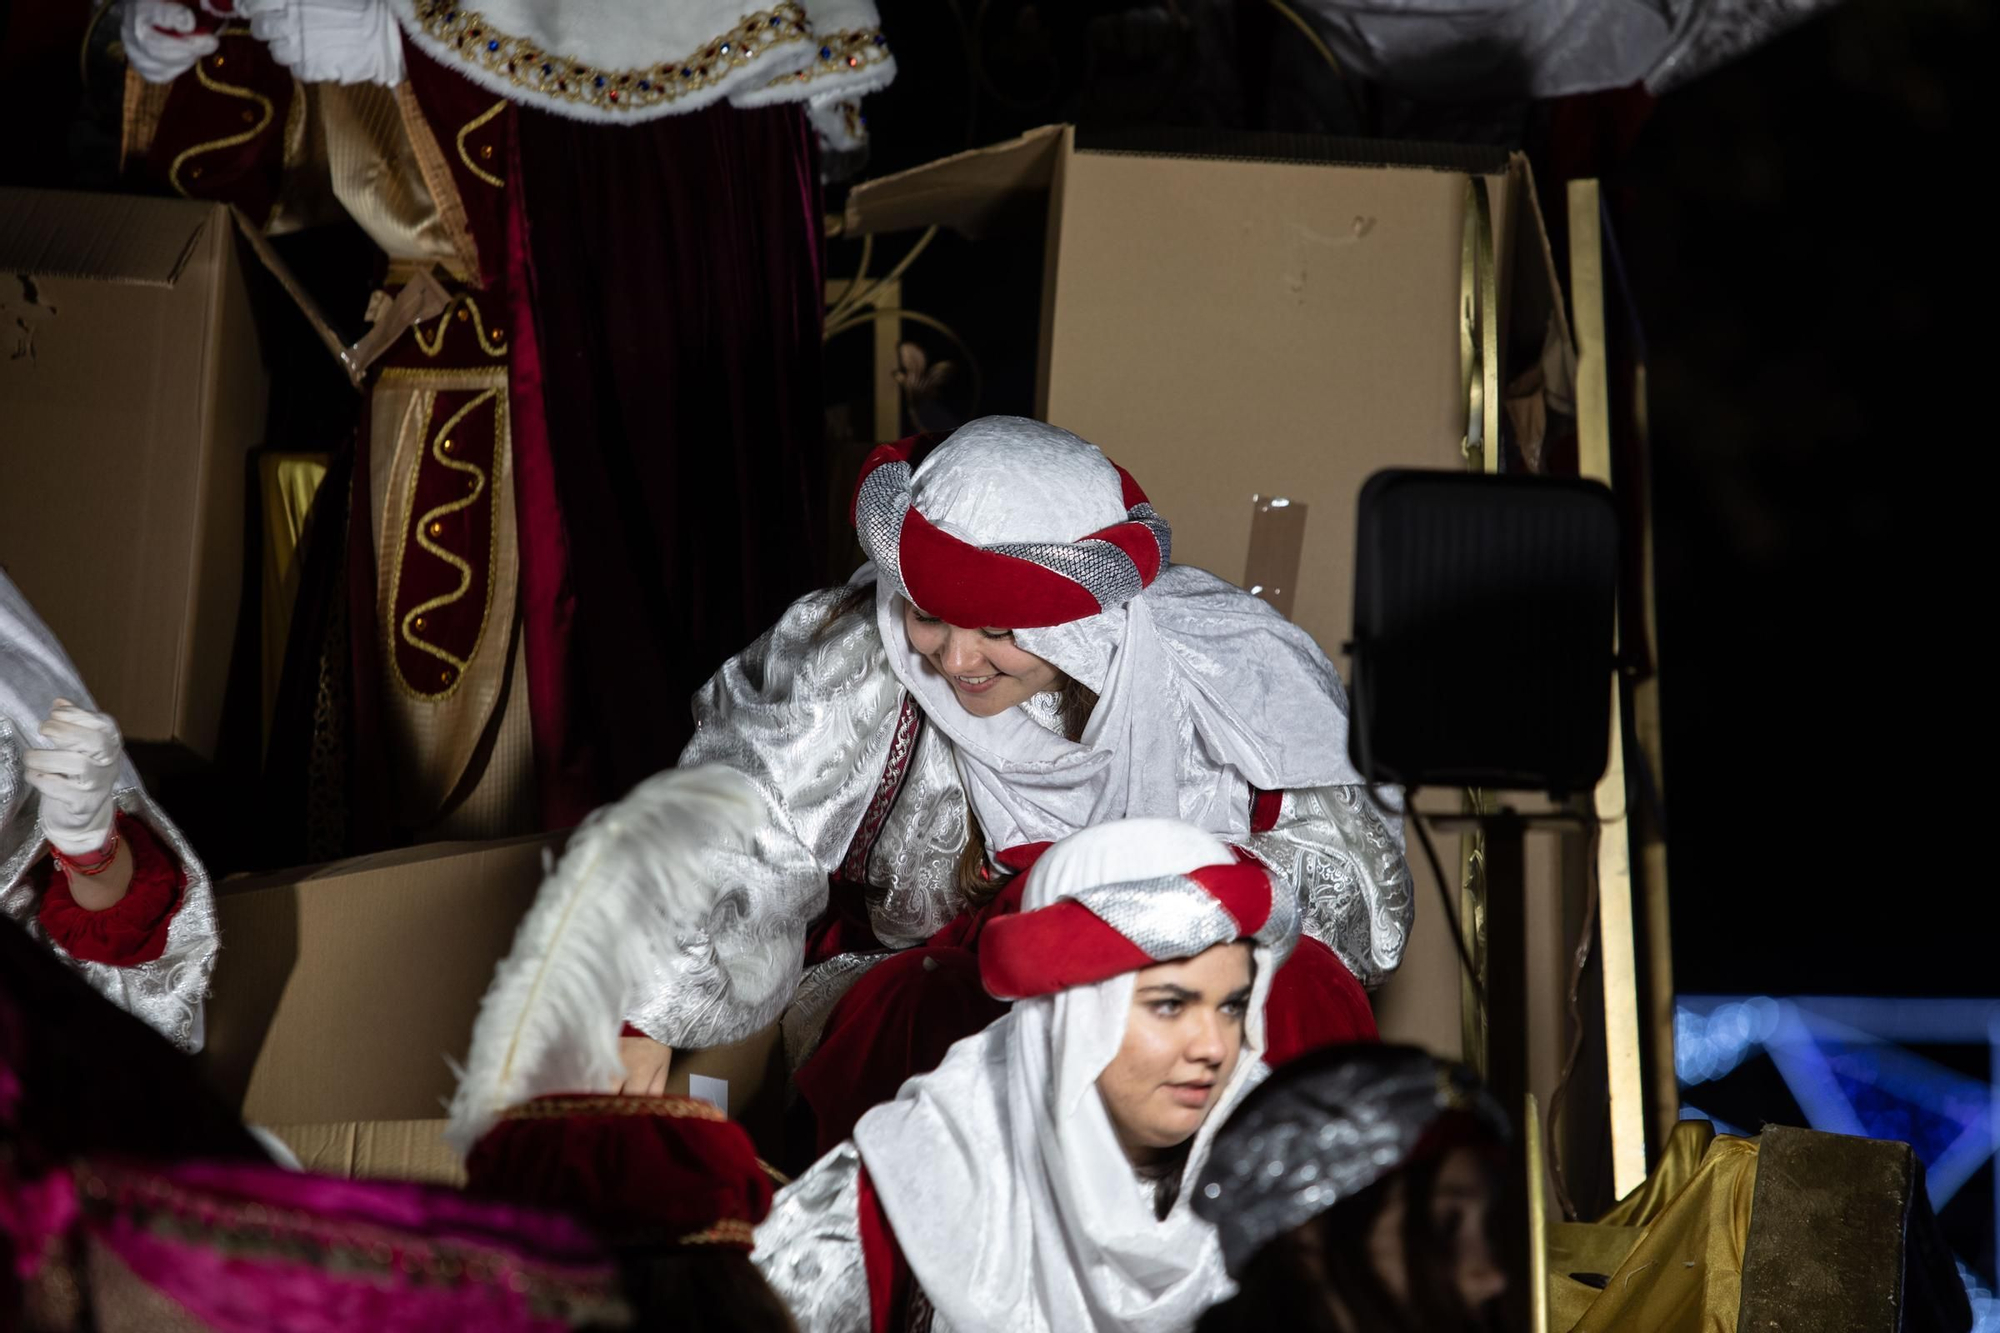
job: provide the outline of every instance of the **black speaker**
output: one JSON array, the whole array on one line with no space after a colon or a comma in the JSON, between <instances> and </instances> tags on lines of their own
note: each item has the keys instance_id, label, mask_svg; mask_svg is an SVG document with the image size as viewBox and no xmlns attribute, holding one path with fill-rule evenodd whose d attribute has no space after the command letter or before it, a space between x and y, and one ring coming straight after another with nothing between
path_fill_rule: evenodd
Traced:
<instances>
[{"instance_id":1,"label":"black speaker","mask_svg":"<svg viewBox=\"0 0 2000 1333\"><path fill-rule=\"evenodd\" d=\"M1351 756L1369 780L1406 786L1445 786L1574 793L1593 789L1607 764L1619 557L1618 525L1612 494L1602 484L1573 478L1389 469L1371 476L1360 494L1355 572Z\"/></svg>"}]
</instances>

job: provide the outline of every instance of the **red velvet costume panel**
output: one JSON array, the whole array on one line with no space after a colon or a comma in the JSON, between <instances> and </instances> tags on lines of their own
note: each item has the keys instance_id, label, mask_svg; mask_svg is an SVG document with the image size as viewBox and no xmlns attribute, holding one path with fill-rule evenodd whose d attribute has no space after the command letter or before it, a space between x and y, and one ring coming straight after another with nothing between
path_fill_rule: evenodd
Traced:
<instances>
[{"instance_id":1,"label":"red velvet costume panel","mask_svg":"<svg viewBox=\"0 0 2000 1333\"><path fill-rule=\"evenodd\" d=\"M165 950L168 929L185 891L187 875L176 859L144 823L121 812L116 817L117 834L131 855L132 875L126 894L118 903L97 912L80 907L71 893L69 873L50 858L39 863L33 873L46 876L47 882L37 919L50 938L76 959L126 968L157 960Z\"/></svg>"}]
</instances>

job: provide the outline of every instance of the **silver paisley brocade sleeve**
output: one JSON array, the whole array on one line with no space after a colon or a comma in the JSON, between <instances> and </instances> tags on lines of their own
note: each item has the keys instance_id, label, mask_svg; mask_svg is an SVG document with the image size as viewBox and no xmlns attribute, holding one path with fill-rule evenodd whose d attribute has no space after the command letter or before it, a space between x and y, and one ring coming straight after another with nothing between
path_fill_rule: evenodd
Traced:
<instances>
[{"instance_id":1,"label":"silver paisley brocade sleeve","mask_svg":"<svg viewBox=\"0 0 2000 1333\"><path fill-rule=\"evenodd\" d=\"M190 844L141 787L121 786L114 798L119 809L146 824L182 866L185 876L184 894L169 923L163 955L150 962L124 967L75 959L46 935L37 918L41 898L29 870L50 851L38 817L39 796L26 784L22 766L22 742L11 721L0 719L0 910L56 954L107 999L148 1024L184 1051L198 1051L202 1045L201 1005L208 988L219 938L209 876Z\"/></svg>"},{"instance_id":2,"label":"silver paisley brocade sleeve","mask_svg":"<svg viewBox=\"0 0 2000 1333\"><path fill-rule=\"evenodd\" d=\"M1376 810L1364 788L1352 785L1285 792L1277 825L1248 839L1249 849L1292 883L1299 896L1303 932L1334 950L1365 988L1374 989L1389 978L1401 961L1414 916L1413 888L1401 838Z\"/></svg>"},{"instance_id":3,"label":"silver paisley brocade sleeve","mask_svg":"<svg viewBox=\"0 0 2000 1333\"><path fill-rule=\"evenodd\" d=\"M756 1228L752 1258L774 1290L791 1311L801 1333L868 1333L871 1325L870 1296L859 1229L859 1155L851 1141L828 1153L777 1195L769 1216Z\"/></svg>"},{"instance_id":4,"label":"silver paisley brocade sleeve","mask_svg":"<svg viewBox=\"0 0 2000 1333\"><path fill-rule=\"evenodd\" d=\"M700 928L680 938L671 952L654 958L644 997L627 1018L655 1039L676 1047L701 1048L739 1040L775 1021L794 991L807 927L827 903L828 873L841 859L880 777L901 692L886 663L872 615L856 615L828 627L827 616L843 590L827 590L806 596L750 648L728 662L693 698L697 731L680 758L681 767L720 762L750 777L764 799L767 817L749 855L716 850L704 858L713 904ZM792 979L759 1004L746 1004L733 994L728 979L745 959L771 970L791 969Z\"/></svg>"}]
</instances>

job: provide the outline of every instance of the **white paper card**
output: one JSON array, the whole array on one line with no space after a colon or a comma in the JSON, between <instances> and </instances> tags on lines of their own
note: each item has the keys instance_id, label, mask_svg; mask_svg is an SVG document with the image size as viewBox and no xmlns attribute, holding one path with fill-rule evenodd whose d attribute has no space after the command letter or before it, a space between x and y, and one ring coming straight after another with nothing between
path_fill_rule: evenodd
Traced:
<instances>
[{"instance_id":1,"label":"white paper card","mask_svg":"<svg viewBox=\"0 0 2000 1333\"><path fill-rule=\"evenodd\" d=\"M725 1115L729 1113L728 1096L728 1081L695 1074L689 1074L689 1097L710 1103Z\"/></svg>"}]
</instances>

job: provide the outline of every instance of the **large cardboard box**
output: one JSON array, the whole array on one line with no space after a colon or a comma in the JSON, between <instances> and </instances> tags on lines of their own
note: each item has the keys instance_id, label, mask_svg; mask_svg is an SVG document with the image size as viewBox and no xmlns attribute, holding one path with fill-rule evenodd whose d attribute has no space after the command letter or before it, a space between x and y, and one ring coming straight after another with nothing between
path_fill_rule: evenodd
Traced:
<instances>
[{"instance_id":1,"label":"large cardboard box","mask_svg":"<svg viewBox=\"0 0 2000 1333\"><path fill-rule=\"evenodd\" d=\"M440 843L289 872L225 881L216 888L222 947L206 1012L205 1066L216 1087L240 1102L246 1121L276 1126L435 1119L441 1114L456 1084L449 1062L463 1060L481 1000L544 876L544 856L560 849L559 834L482 843Z\"/></svg>"},{"instance_id":2,"label":"large cardboard box","mask_svg":"<svg viewBox=\"0 0 2000 1333\"><path fill-rule=\"evenodd\" d=\"M0 529L0 561L64 644L96 698L134 739L178 742L210 758L218 736L242 582L246 456L265 426L268 387L230 214L221 206L180 200L0 189L0 488L9 516Z\"/></svg>"},{"instance_id":3,"label":"large cardboard box","mask_svg":"<svg viewBox=\"0 0 2000 1333\"><path fill-rule=\"evenodd\" d=\"M207 1009L204 1066L210 1080L241 1106L246 1120L270 1128L311 1169L347 1176L460 1182L463 1166L442 1140L443 1112L456 1083L451 1065L464 1059L480 1002L565 834L480 843L442 843L288 872L224 881L216 892L223 947ZM766 1155L774 1155L781 1140L786 1078L776 1025L731 1046L675 1054L667 1090L714 1101L744 1124Z\"/></svg>"},{"instance_id":4,"label":"large cardboard box","mask_svg":"<svg viewBox=\"0 0 2000 1333\"><path fill-rule=\"evenodd\" d=\"M1135 475L1173 528L1175 561L1204 567L1257 592L1313 634L1336 660L1350 631L1356 497L1365 478L1384 466L1465 468L1468 409L1466 321L1492 320L1503 361L1532 366L1559 311L1555 281L1524 160L1498 150L1250 135L1124 135L1081 144L1074 127L1054 126L855 187L846 209L848 235L943 224L975 237L1041 210L1045 236L1037 415L1096 443ZM1491 311L1465 266L1472 185L1488 199L1495 284Z\"/></svg>"},{"instance_id":5,"label":"large cardboard box","mask_svg":"<svg viewBox=\"0 0 2000 1333\"><path fill-rule=\"evenodd\" d=\"M1202 566L1255 592L1311 632L1340 666L1350 632L1356 499L1366 477L1386 466L1464 468L1472 386L1491 400L1550 345L1568 348L1568 329L1525 162L1500 150L1243 135L1126 134L1084 141L1073 127L1054 126L855 187L844 220L850 236L939 224L975 237L1013 225L1041 226L1045 234L1037 415L1093 441L1133 473L1173 528L1175 561ZM1383 1034L1451 1054L1460 1048L1458 963L1429 872L1412 842L1419 920L1401 972L1375 998ZM1491 225L1491 290L1479 281L1475 189L1484 194ZM1457 875L1456 839L1443 840L1448 875Z\"/></svg>"},{"instance_id":6,"label":"large cardboard box","mask_svg":"<svg viewBox=\"0 0 2000 1333\"><path fill-rule=\"evenodd\" d=\"M292 1150L304 1169L347 1178L398 1179L458 1186L465 1183L464 1163L443 1137L448 1120L437 1118L420 1120L345 1121L265 1126ZM781 1154L786 1080L778 1028L775 1024L738 1044L676 1054L666 1087L669 1093L706 1099L744 1125L762 1155L775 1161Z\"/></svg>"},{"instance_id":7,"label":"large cardboard box","mask_svg":"<svg viewBox=\"0 0 2000 1333\"><path fill-rule=\"evenodd\" d=\"M462 1187L466 1178L464 1162L443 1137L448 1122L442 1118L424 1120L339 1122L266 1127L292 1151L303 1170L349 1179L380 1179L412 1181Z\"/></svg>"}]
</instances>

